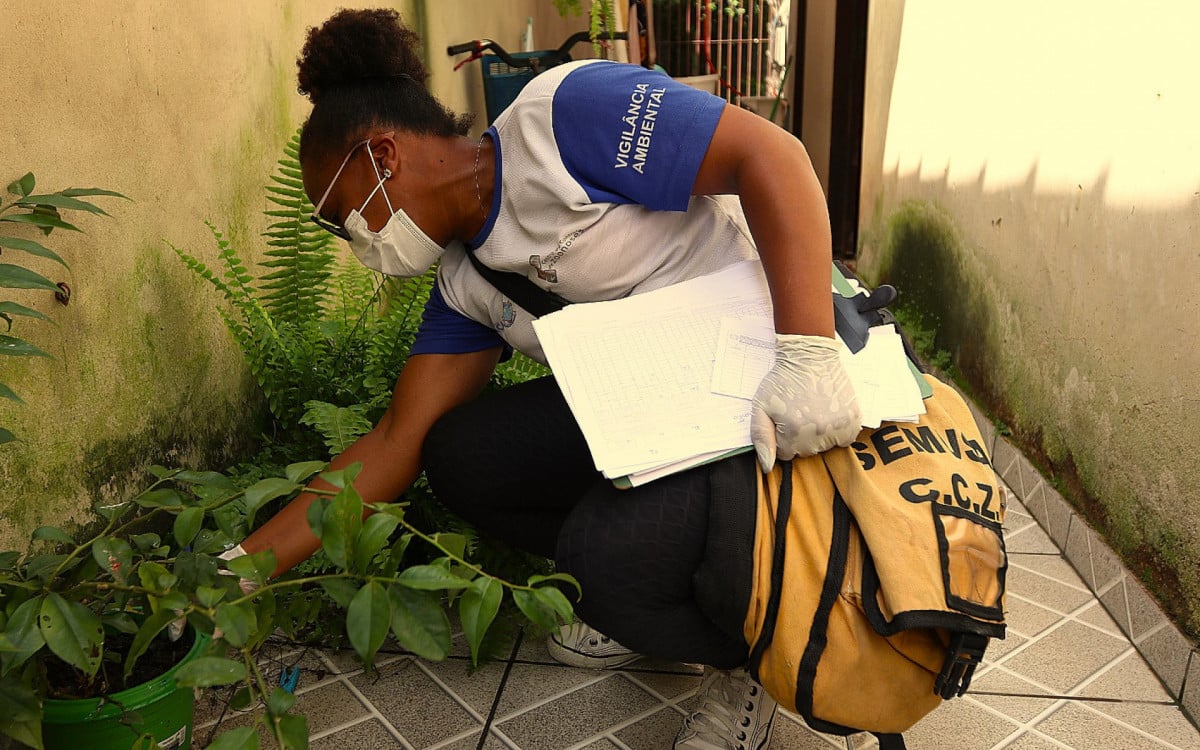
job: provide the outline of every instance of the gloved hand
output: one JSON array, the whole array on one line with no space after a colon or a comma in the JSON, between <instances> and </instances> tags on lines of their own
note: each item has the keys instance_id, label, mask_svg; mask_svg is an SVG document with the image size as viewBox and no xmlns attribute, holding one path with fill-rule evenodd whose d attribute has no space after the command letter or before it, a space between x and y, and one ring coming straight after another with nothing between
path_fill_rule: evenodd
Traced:
<instances>
[{"instance_id":1,"label":"gloved hand","mask_svg":"<svg viewBox=\"0 0 1200 750\"><path fill-rule=\"evenodd\" d=\"M770 471L776 460L813 455L837 446L848 446L861 431L861 414L851 382L839 358L840 343L835 339L820 336L776 334L775 364L759 385L753 402L751 436L760 465L765 473Z\"/></svg>"}]
</instances>

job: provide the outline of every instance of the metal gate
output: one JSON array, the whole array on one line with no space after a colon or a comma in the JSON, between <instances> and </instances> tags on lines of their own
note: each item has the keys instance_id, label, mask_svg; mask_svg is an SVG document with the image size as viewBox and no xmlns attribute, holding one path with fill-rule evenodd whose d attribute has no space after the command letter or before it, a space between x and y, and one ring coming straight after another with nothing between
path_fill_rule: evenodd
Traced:
<instances>
[{"instance_id":1,"label":"metal gate","mask_svg":"<svg viewBox=\"0 0 1200 750\"><path fill-rule=\"evenodd\" d=\"M787 58L790 0L653 0L653 24L658 63L673 77L715 76L716 93L736 104L749 97L778 97L790 63Z\"/></svg>"}]
</instances>

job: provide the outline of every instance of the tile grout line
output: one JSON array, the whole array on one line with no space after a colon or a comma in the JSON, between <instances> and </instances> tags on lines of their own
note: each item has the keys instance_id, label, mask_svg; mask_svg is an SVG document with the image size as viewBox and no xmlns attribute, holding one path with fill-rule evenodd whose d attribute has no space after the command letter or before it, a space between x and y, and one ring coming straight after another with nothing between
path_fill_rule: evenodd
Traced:
<instances>
[{"instance_id":1,"label":"tile grout line","mask_svg":"<svg viewBox=\"0 0 1200 750\"><path fill-rule=\"evenodd\" d=\"M837 743L824 733L818 732L810 727L799 717L785 711L781 706L777 716L782 715L784 719L799 727L802 730L814 736L819 740L824 742L832 747L842 750L846 747L845 743Z\"/></svg>"},{"instance_id":2,"label":"tile grout line","mask_svg":"<svg viewBox=\"0 0 1200 750\"><path fill-rule=\"evenodd\" d=\"M497 716L493 721L493 726L512 720L524 714L545 706L578 691L597 684L612 677L615 672L603 672L588 681L580 683L553 695L531 704L522 709L506 714ZM568 668L582 672L593 671L575 668Z\"/></svg>"},{"instance_id":3,"label":"tile grout line","mask_svg":"<svg viewBox=\"0 0 1200 750\"><path fill-rule=\"evenodd\" d=\"M478 712L465 700L460 696L441 679L424 665L419 659L414 659L415 666L432 681L449 697L462 708L474 719L479 722L481 726L486 721L486 717Z\"/></svg>"},{"instance_id":4,"label":"tile grout line","mask_svg":"<svg viewBox=\"0 0 1200 750\"><path fill-rule=\"evenodd\" d=\"M984 704L976 699L972 698L972 702L988 711L1018 724L1019 730L1000 741L1010 743L1022 734L1031 731L1039 731L1035 727L1065 706L1074 701L1063 698L1052 699L1052 704L1027 721L1022 722ZM1113 668L1133 651L1132 647L1103 666L1089 677L1083 680L1065 694L1069 696L1073 693L1085 687ZM1015 676L1041 689L1054 693L1060 693L1030 677L1007 669L1001 669L1007 674ZM997 747L1006 747L1006 745L1001 745Z\"/></svg>"},{"instance_id":5,"label":"tile grout line","mask_svg":"<svg viewBox=\"0 0 1200 750\"><path fill-rule=\"evenodd\" d=\"M1028 636L1014 630L1017 635L1027 638L1026 643L1020 645L986 665L988 669L977 670L977 674L981 677L987 674L995 667L1003 666L1013 658L1027 650L1070 622L1076 622L1092 628L1091 625L1074 619L1076 615L1090 606L1095 597L1091 597L1088 601L1068 613L1062 613L1047 609L1055 614L1059 615L1059 619L1034 636ZM1129 648L1137 650L1131 640L1123 638L1117 638L1117 640L1123 640ZM1015 595L1019 599L1040 606L1035 602L1019 595ZM1020 673L1006 669L1004 670L1023 677Z\"/></svg>"},{"instance_id":6,"label":"tile grout line","mask_svg":"<svg viewBox=\"0 0 1200 750\"><path fill-rule=\"evenodd\" d=\"M379 720L387 731L407 750L416 750L413 744L406 739L403 735L382 713L350 680L346 675L339 675L338 679L362 704L371 714ZM336 669L332 661L322 652L318 652L319 658L331 668ZM388 664L398 663L402 659L397 659ZM364 672L360 671L353 673L354 677Z\"/></svg>"},{"instance_id":7,"label":"tile grout line","mask_svg":"<svg viewBox=\"0 0 1200 750\"><path fill-rule=\"evenodd\" d=\"M1030 720L1029 729L1044 734L1035 728L1066 705L1076 705L1080 708L1098 715L1104 719L1131 732L1152 740L1168 750L1180 750L1177 746L1119 719L1104 713L1086 704L1088 697L1079 694L1084 689L1131 657L1141 658L1133 646L1107 663L1090 676L1082 680L1075 686L1066 692L1068 698L1056 699L1055 704ZM1008 670L1003 670L1008 673L1017 676L1041 689L1050 690L1050 687L1039 682L1028 676Z\"/></svg>"},{"instance_id":8,"label":"tile grout line","mask_svg":"<svg viewBox=\"0 0 1200 750\"><path fill-rule=\"evenodd\" d=\"M1018 600L1038 607L1059 616L1061 618L1073 621L1088 628L1134 645L1134 642L1123 633L1119 632L1119 625L1117 625L1118 632L1107 631L1102 627L1077 618L1086 610L1091 609L1093 605L1098 606L1104 611L1099 601L1094 597L1071 612L1064 612L1019 594L1010 594L1006 595ZM1010 628L1011 632L1022 637L1032 637L1025 633Z\"/></svg>"},{"instance_id":9,"label":"tile grout line","mask_svg":"<svg viewBox=\"0 0 1200 750\"><path fill-rule=\"evenodd\" d=\"M1087 588L1085 581L1082 587L1073 583L1063 581L1050 575L1019 564L1012 565L1010 560L1010 567L1015 567L1025 572L1033 574L1050 581L1055 582L1068 587L1080 593L1086 593L1093 598L1095 594L1091 589ZM1078 576L1074 568L1061 552L1057 556L1070 567L1072 574ZM1080 581L1084 580L1080 577Z\"/></svg>"},{"instance_id":10,"label":"tile grout line","mask_svg":"<svg viewBox=\"0 0 1200 750\"><path fill-rule=\"evenodd\" d=\"M1081 709L1094 714L1131 732L1146 737L1158 743L1168 750L1181 750L1178 746L1168 741L1130 724L1123 720L1105 713L1083 701L1073 701ZM1177 706L1172 706L1172 708L1177 708Z\"/></svg>"},{"instance_id":11,"label":"tile grout line","mask_svg":"<svg viewBox=\"0 0 1200 750\"><path fill-rule=\"evenodd\" d=\"M660 704L653 706L618 723L612 725L569 746L564 750L581 750L612 733L625 729L659 712L667 706Z\"/></svg>"}]
</instances>

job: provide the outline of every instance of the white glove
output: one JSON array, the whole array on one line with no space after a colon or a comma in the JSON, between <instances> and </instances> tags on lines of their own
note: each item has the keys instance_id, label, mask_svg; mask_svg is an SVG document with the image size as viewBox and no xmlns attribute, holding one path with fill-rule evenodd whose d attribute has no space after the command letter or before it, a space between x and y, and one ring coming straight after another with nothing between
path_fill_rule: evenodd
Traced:
<instances>
[{"instance_id":1,"label":"white glove","mask_svg":"<svg viewBox=\"0 0 1200 750\"><path fill-rule=\"evenodd\" d=\"M840 344L834 339L820 336L776 334L775 364L759 385L752 410L751 436L760 465L765 473L770 471L776 460L813 455L837 446L849 446L861 430L861 414L852 384L839 358Z\"/></svg>"},{"instance_id":2,"label":"white glove","mask_svg":"<svg viewBox=\"0 0 1200 750\"><path fill-rule=\"evenodd\" d=\"M216 556L225 562L247 555L246 551L239 544ZM253 593L259 588L258 584L251 580L243 578L239 578L239 587L243 593L248 595ZM232 576L236 575L232 571L226 570L219 570L218 573L222 575Z\"/></svg>"}]
</instances>

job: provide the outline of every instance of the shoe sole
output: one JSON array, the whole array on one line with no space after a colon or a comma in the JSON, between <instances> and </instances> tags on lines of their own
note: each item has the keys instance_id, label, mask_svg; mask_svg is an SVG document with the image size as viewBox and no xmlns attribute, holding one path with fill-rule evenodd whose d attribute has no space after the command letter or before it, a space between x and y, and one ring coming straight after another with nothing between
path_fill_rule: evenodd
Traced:
<instances>
[{"instance_id":1,"label":"shoe sole","mask_svg":"<svg viewBox=\"0 0 1200 750\"><path fill-rule=\"evenodd\" d=\"M556 661L569 666L588 669L610 669L625 665L639 659L643 655L630 651L603 657L594 656L575 650L549 637L546 642L548 652Z\"/></svg>"}]
</instances>

